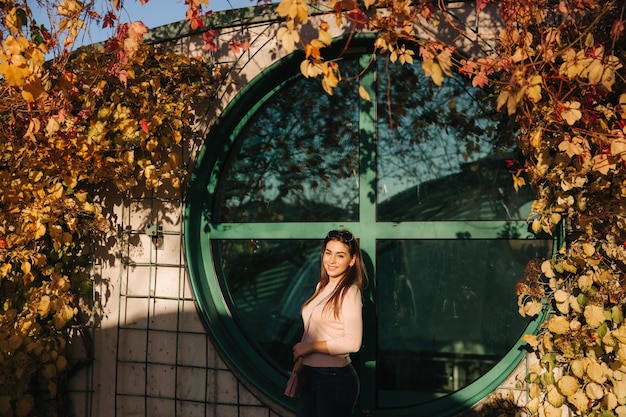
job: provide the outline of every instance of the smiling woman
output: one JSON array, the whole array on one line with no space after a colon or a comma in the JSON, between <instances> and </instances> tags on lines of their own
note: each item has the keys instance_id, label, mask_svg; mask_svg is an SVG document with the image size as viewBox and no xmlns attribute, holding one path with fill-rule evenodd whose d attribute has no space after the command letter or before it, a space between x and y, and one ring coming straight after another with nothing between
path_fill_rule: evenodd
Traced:
<instances>
[{"instance_id":1,"label":"smiling woman","mask_svg":"<svg viewBox=\"0 0 626 417\"><path fill-rule=\"evenodd\" d=\"M297 417L343 417L351 414L359 391L359 379L351 360L350 354L357 353L361 346L363 330L362 309L362 296L364 267L362 254L358 242L348 230L331 230L322 243L320 277L314 293L302 306L302 318L305 326L302 338L293 348L293 361L302 360L303 365L299 372L299 377L302 384L297 413Z\"/></svg>"}]
</instances>

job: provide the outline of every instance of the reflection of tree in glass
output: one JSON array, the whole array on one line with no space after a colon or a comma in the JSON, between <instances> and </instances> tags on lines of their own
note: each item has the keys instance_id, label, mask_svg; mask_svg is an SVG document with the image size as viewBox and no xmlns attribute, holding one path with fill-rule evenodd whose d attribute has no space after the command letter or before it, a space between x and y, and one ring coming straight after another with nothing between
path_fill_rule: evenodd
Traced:
<instances>
[{"instance_id":1,"label":"reflection of tree in glass","mask_svg":"<svg viewBox=\"0 0 626 417\"><path fill-rule=\"evenodd\" d=\"M239 149L230 162L226 179L220 188L222 194L221 221L298 221L328 219L355 220L357 215L358 179L359 158L358 151L358 90L346 83L336 90L333 96L308 94L312 80L298 78L288 88L284 88L256 113L240 135Z\"/></svg>"},{"instance_id":2,"label":"reflection of tree in glass","mask_svg":"<svg viewBox=\"0 0 626 417\"><path fill-rule=\"evenodd\" d=\"M468 82L460 77L446 78L443 86L438 87L425 77L419 65L389 65L389 83L386 77L381 77L379 87L378 149L379 201L383 201L408 188L460 172L462 165L478 160L497 151L496 147L506 141L512 142L514 137L511 131L503 132L503 116L493 110L484 99L485 92L471 87Z\"/></svg>"}]
</instances>

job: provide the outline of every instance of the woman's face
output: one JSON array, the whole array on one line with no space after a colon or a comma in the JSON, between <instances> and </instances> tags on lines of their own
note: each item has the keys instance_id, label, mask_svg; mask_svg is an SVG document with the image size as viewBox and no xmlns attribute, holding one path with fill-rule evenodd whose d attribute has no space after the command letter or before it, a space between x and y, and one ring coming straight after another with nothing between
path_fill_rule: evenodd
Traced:
<instances>
[{"instance_id":1,"label":"woman's face","mask_svg":"<svg viewBox=\"0 0 626 417\"><path fill-rule=\"evenodd\" d=\"M343 278L350 267L353 266L356 260L356 256L350 256L349 246L337 240L331 240L327 242L323 255L323 266L328 275L331 280Z\"/></svg>"}]
</instances>

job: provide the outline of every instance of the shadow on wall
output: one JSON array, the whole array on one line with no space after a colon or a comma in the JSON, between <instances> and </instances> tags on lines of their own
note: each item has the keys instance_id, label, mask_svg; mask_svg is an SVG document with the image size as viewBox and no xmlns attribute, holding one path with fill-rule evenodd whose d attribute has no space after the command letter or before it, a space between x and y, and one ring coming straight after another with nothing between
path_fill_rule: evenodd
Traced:
<instances>
[{"instance_id":1,"label":"shadow on wall","mask_svg":"<svg viewBox=\"0 0 626 417\"><path fill-rule=\"evenodd\" d=\"M84 367L74 375L69 383L71 396L67 399L71 415L90 417L177 417L238 417L243 415L254 417L294 417L291 411L268 405L231 372L214 347L194 309L193 301L189 299L174 300L155 298L140 299L149 314L126 316L126 322L121 317L119 328L110 327L97 329L94 338L96 349L92 367ZM515 403L521 398L525 398L525 391L502 391L488 398L474 410L470 410L460 413L457 417L491 417L520 416L524 409ZM157 314L157 310L164 307L163 303L179 311ZM72 351L74 360L82 354L82 346L74 345ZM364 416L369 415L356 411L354 416ZM129 299L124 302L130 304L134 302ZM384 416L391 416L388 409Z\"/></svg>"},{"instance_id":2,"label":"shadow on wall","mask_svg":"<svg viewBox=\"0 0 626 417\"><path fill-rule=\"evenodd\" d=\"M69 395L66 399L68 414L87 417L132 417L136 416L165 417L235 417L243 415L265 417L291 416L290 412L272 407L274 411L240 381L221 358L204 328L191 297L172 298L164 297L145 297L122 295L119 306L119 326L109 317L102 322L103 327L87 330L89 335L76 335L70 346L72 363L88 365L75 367L68 381ZM94 355L90 359L90 348Z\"/></svg>"}]
</instances>

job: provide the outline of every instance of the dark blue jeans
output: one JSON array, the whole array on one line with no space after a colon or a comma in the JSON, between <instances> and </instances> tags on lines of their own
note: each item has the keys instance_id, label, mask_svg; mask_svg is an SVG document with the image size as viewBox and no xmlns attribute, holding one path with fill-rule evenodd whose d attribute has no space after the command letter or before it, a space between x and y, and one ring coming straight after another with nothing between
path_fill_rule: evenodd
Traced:
<instances>
[{"instance_id":1,"label":"dark blue jeans","mask_svg":"<svg viewBox=\"0 0 626 417\"><path fill-rule=\"evenodd\" d=\"M360 382L353 366L350 364L342 368L326 367L314 367L304 366L301 371L304 382L304 386L299 399L297 417L350 417L360 389Z\"/></svg>"}]
</instances>

